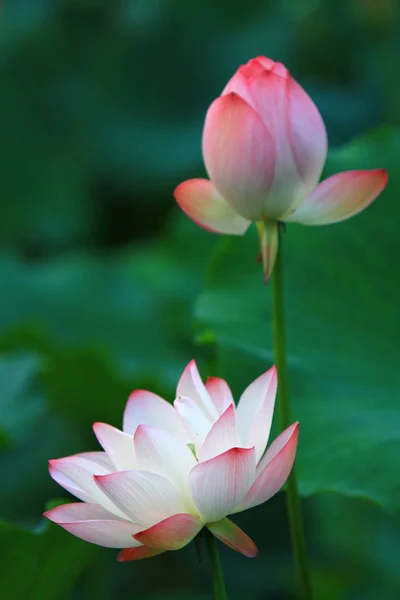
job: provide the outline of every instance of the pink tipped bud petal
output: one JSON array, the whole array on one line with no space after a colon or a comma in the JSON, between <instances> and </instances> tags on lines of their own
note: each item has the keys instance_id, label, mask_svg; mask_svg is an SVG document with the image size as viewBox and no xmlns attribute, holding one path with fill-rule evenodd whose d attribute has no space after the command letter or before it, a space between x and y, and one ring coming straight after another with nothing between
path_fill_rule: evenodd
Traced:
<instances>
[{"instance_id":1,"label":"pink tipped bud petal","mask_svg":"<svg viewBox=\"0 0 400 600\"><path fill-rule=\"evenodd\" d=\"M250 80L248 84L256 110L263 120L272 135L276 152L275 170L273 183L265 200L264 215L269 217L278 219L292 206L298 203L316 184L319 178L326 158L327 146L327 138L324 124L316 106L304 91L291 77L287 70L281 64L281 68L276 68Z\"/></svg>"},{"instance_id":2,"label":"pink tipped bud petal","mask_svg":"<svg viewBox=\"0 0 400 600\"><path fill-rule=\"evenodd\" d=\"M239 215L223 198L218 192L210 181L205 179L192 179L179 184L174 192L174 197L183 211L196 223L201 227L213 233L218 233L236 235L243 235L249 227L250 222Z\"/></svg>"},{"instance_id":3,"label":"pink tipped bud petal","mask_svg":"<svg viewBox=\"0 0 400 600\"><path fill-rule=\"evenodd\" d=\"M272 60L261 56L251 59L245 64L240 66L236 74L240 73L245 77L247 81L252 80L263 75L267 71L271 71L275 65L275 62ZM235 74L234 76L232 79L235 79Z\"/></svg>"},{"instance_id":4,"label":"pink tipped bud petal","mask_svg":"<svg viewBox=\"0 0 400 600\"><path fill-rule=\"evenodd\" d=\"M230 80L224 89L221 95L222 96L228 95L232 93L235 93L254 109L252 97L248 88L247 81L247 77L239 69Z\"/></svg>"},{"instance_id":5,"label":"pink tipped bud petal","mask_svg":"<svg viewBox=\"0 0 400 600\"><path fill-rule=\"evenodd\" d=\"M269 70L273 69L274 67L277 63L273 60L267 57L261 55L255 58L254 60L261 64L264 69Z\"/></svg>"},{"instance_id":6,"label":"pink tipped bud petal","mask_svg":"<svg viewBox=\"0 0 400 600\"><path fill-rule=\"evenodd\" d=\"M318 108L305 91L291 76L288 82L288 94L289 122L288 127L289 141L297 171L306 189L311 190L318 184L327 155L328 143L326 129Z\"/></svg>"},{"instance_id":7,"label":"pink tipped bud petal","mask_svg":"<svg viewBox=\"0 0 400 600\"><path fill-rule=\"evenodd\" d=\"M385 169L377 169L375 170L358 170L342 172L332 176L320 183L303 201L294 212L285 217L285 221L296 221L308 225L321 225L338 222L347 219L363 210L380 194L387 184L387 173Z\"/></svg>"},{"instance_id":8,"label":"pink tipped bud petal","mask_svg":"<svg viewBox=\"0 0 400 600\"><path fill-rule=\"evenodd\" d=\"M210 177L219 192L232 207L236 211L244 218L253 221L261 220L264 215L263 209L265 200L273 179L275 161L273 140L267 128L260 117L251 106L234 92L216 99L211 105L206 117L203 133L203 154L206 167Z\"/></svg>"}]
</instances>

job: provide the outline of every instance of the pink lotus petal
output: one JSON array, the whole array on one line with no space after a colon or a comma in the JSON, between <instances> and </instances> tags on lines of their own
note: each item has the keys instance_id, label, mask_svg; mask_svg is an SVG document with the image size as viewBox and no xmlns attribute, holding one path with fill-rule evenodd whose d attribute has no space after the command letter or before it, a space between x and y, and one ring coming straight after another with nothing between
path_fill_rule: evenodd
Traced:
<instances>
[{"instance_id":1,"label":"pink lotus petal","mask_svg":"<svg viewBox=\"0 0 400 600\"><path fill-rule=\"evenodd\" d=\"M274 61L265 57L260 56L255 58L251 59L244 65L240 66L237 72L243 75L247 79L258 77L263 74L265 70L269 71L274 67L275 63Z\"/></svg>"},{"instance_id":2,"label":"pink lotus petal","mask_svg":"<svg viewBox=\"0 0 400 600\"><path fill-rule=\"evenodd\" d=\"M98 504L81 502L74 503L62 504L42 513L53 522L60 524L64 523L94 520L116 520L122 522L126 521L118 518Z\"/></svg>"},{"instance_id":3,"label":"pink lotus petal","mask_svg":"<svg viewBox=\"0 0 400 600\"><path fill-rule=\"evenodd\" d=\"M289 106L289 85L290 77L284 77L272 70L264 70L262 74L249 80L248 85L256 111L270 133L272 147L275 153L275 164L273 181L268 191L268 195L264 193L261 209L264 217L280 220L281 216L297 203L309 192L310 188L303 180L298 171L293 154L290 135L291 129ZM226 200L230 200L225 193ZM218 182L215 182L219 189Z\"/></svg>"},{"instance_id":4,"label":"pink lotus petal","mask_svg":"<svg viewBox=\"0 0 400 600\"><path fill-rule=\"evenodd\" d=\"M277 255L279 242L279 236L278 229L279 225L277 221L271 220L260 222L257 223L257 230L259 235L260 251L260 259L262 260L264 276L264 285L268 282L274 267Z\"/></svg>"},{"instance_id":5,"label":"pink lotus petal","mask_svg":"<svg viewBox=\"0 0 400 600\"><path fill-rule=\"evenodd\" d=\"M186 510L189 511L194 507L189 490L188 477L191 470L197 463L196 460L188 446L180 440L164 431L147 426L139 426L136 431L134 438L134 442L139 469L152 472L167 478L176 486L185 503Z\"/></svg>"},{"instance_id":6,"label":"pink lotus petal","mask_svg":"<svg viewBox=\"0 0 400 600\"><path fill-rule=\"evenodd\" d=\"M82 465L89 469L94 470L98 467L103 468L110 472L114 469L114 465L109 457L106 452L100 451L94 451L90 452L86 452L74 455L75 457L79 457Z\"/></svg>"},{"instance_id":7,"label":"pink lotus petal","mask_svg":"<svg viewBox=\"0 0 400 600\"><path fill-rule=\"evenodd\" d=\"M201 378L197 368L196 362L193 359L185 368L178 383L176 394L177 397L183 397L190 398L195 401L209 419L213 422L219 416Z\"/></svg>"},{"instance_id":8,"label":"pink lotus petal","mask_svg":"<svg viewBox=\"0 0 400 600\"><path fill-rule=\"evenodd\" d=\"M68 460L73 463L85 468L90 473L98 472L102 474L108 473L113 470L113 466L110 460L104 452L87 452L60 459L53 459L49 461L49 471L52 478L60 485L69 492L81 500L91 502L90 495L81 488L68 474L64 466Z\"/></svg>"},{"instance_id":9,"label":"pink lotus petal","mask_svg":"<svg viewBox=\"0 0 400 600\"><path fill-rule=\"evenodd\" d=\"M139 560L153 557L158 555L164 552L164 550L153 548L147 546L141 545L134 548L127 548L123 550L118 554L117 559L120 562L124 562L128 561Z\"/></svg>"},{"instance_id":10,"label":"pink lotus petal","mask_svg":"<svg viewBox=\"0 0 400 600\"><path fill-rule=\"evenodd\" d=\"M50 459L48 465L49 473L53 480L74 496L85 502L93 502L93 500L89 494L76 482L75 478L73 479L69 470L64 468L64 462L57 462L61 459ZM90 475L88 475L89 480Z\"/></svg>"},{"instance_id":11,"label":"pink lotus petal","mask_svg":"<svg viewBox=\"0 0 400 600\"><path fill-rule=\"evenodd\" d=\"M209 377L206 382L205 386L216 408L219 415L221 415L232 403L234 406L234 400L229 386L227 382L221 378L215 377Z\"/></svg>"},{"instance_id":12,"label":"pink lotus petal","mask_svg":"<svg viewBox=\"0 0 400 600\"><path fill-rule=\"evenodd\" d=\"M203 462L208 460L233 448L240 446L240 441L235 422L235 409L234 405L230 405L214 424L208 434L200 449L199 456L199 462Z\"/></svg>"},{"instance_id":13,"label":"pink lotus petal","mask_svg":"<svg viewBox=\"0 0 400 600\"><path fill-rule=\"evenodd\" d=\"M110 473L109 469L105 467L102 460L95 459L91 456L93 453L84 453L58 459L49 460L49 471L52 478L58 483L78 498L87 502L100 504L106 509L119 517L126 518L126 516L118 510L100 490L93 479L93 475L104 475Z\"/></svg>"},{"instance_id":14,"label":"pink lotus petal","mask_svg":"<svg viewBox=\"0 0 400 600\"><path fill-rule=\"evenodd\" d=\"M248 386L240 398L237 408L237 424L242 442L245 446L255 446L256 460L258 462L263 454L268 441L272 421L277 389L277 375L276 368L272 367Z\"/></svg>"},{"instance_id":15,"label":"pink lotus petal","mask_svg":"<svg viewBox=\"0 0 400 600\"><path fill-rule=\"evenodd\" d=\"M257 468L257 478L242 502L235 512L239 512L258 505L264 503L279 491L287 480L293 465L296 453L298 439L299 427L299 423L294 423L278 436L274 442L269 448Z\"/></svg>"},{"instance_id":16,"label":"pink lotus petal","mask_svg":"<svg viewBox=\"0 0 400 600\"><path fill-rule=\"evenodd\" d=\"M199 519L189 514L176 514L135 535L135 539L146 546L163 550L178 550L185 546L194 538L204 525Z\"/></svg>"},{"instance_id":17,"label":"pink lotus petal","mask_svg":"<svg viewBox=\"0 0 400 600\"><path fill-rule=\"evenodd\" d=\"M125 471L102 476L95 476L95 480L99 487L116 506L134 522L142 527L149 527L165 518L182 511L183 505L176 489L170 481L159 475L144 471Z\"/></svg>"},{"instance_id":18,"label":"pink lotus petal","mask_svg":"<svg viewBox=\"0 0 400 600\"><path fill-rule=\"evenodd\" d=\"M242 66L233 76L223 90L221 96L227 95L233 93L237 94L240 97L250 106L254 109L252 98L248 88L247 81L247 76L242 70L246 66Z\"/></svg>"},{"instance_id":19,"label":"pink lotus petal","mask_svg":"<svg viewBox=\"0 0 400 600\"><path fill-rule=\"evenodd\" d=\"M290 74L288 70L283 64L279 62L275 62L271 67L269 70L273 73L280 76L285 78L289 78Z\"/></svg>"},{"instance_id":20,"label":"pink lotus petal","mask_svg":"<svg viewBox=\"0 0 400 600\"><path fill-rule=\"evenodd\" d=\"M191 398L179 396L174 402L175 409L181 418L189 435L190 441L198 449L209 432L213 424L213 420L208 415L199 405L196 401Z\"/></svg>"},{"instance_id":21,"label":"pink lotus petal","mask_svg":"<svg viewBox=\"0 0 400 600\"><path fill-rule=\"evenodd\" d=\"M270 70L274 68L276 64L273 60L264 56L257 56L255 60L265 68L265 69Z\"/></svg>"},{"instance_id":22,"label":"pink lotus petal","mask_svg":"<svg viewBox=\"0 0 400 600\"><path fill-rule=\"evenodd\" d=\"M226 518L213 523L208 523L206 526L214 536L234 550L250 558L256 557L258 553L258 549L254 543L238 526L228 519Z\"/></svg>"},{"instance_id":23,"label":"pink lotus petal","mask_svg":"<svg viewBox=\"0 0 400 600\"><path fill-rule=\"evenodd\" d=\"M172 434L183 438L186 443L190 441L183 426L179 417L171 404L156 394L143 390L136 390L130 394L124 413L123 422L123 428L124 432L132 436L139 425L147 425L164 429Z\"/></svg>"},{"instance_id":24,"label":"pink lotus petal","mask_svg":"<svg viewBox=\"0 0 400 600\"><path fill-rule=\"evenodd\" d=\"M280 453L282 449L286 447L287 443L293 439L295 439L297 444L299 429L299 422L295 422L278 435L278 436L270 445L259 463L256 468L256 475L258 476L265 467Z\"/></svg>"},{"instance_id":25,"label":"pink lotus petal","mask_svg":"<svg viewBox=\"0 0 400 600\"><path fill-rule=\"evenodd\" d=\"M270 133L260 117L251 106L235 93L230 93L216 99L211 105L207 113L203 133L203 153L205 165L210 177L217 189L229 204L243 217L251 221L262 220L264 215L264 203L273 179L275 160L275 146Z\"/></svg>"},{"instance_id":26,"label":"pink lotus petal","mask_svg":"<svg viewBox=\"0 0 400 600\"><path fill-rule=\"evenodd\" d=\"M255 480L255 456L254 449L234 448L207 461L197 464L192 470L189 477L190 487L194 501L203 518L207 522L217 521L229 514L233 508L241 502Z\"/></svg>"},{"instance_id":27,"label":"pink lotus petal","mask_svg":"<svg viewBox=\"0 0 400 600\"><path fill-rule=\"evenodd\" d=\"M77 537L94 544L106 547L116 548L131 547L137 546L138 542L132 536L140 531L140 527L128 521L120 520L100 506L95 504L77 503L58 506L44 513L47 518L65 529Z\"/></svg>"},{"instance_id":28,"label":"pink lotus petal","mask_svg":"<svg viewBox=\"0 0 400 600\"><path fill-rule=\"evenodd\" d=\"M284 217L286 221L294 221L309 225L322 225L342 221L358 213L367 207L382 191L387 183L387 172L383 169L361 171L357 170L339 173L328 178L318 185L291 214Z\"/></svg>"},{"instance_id":29,"label":"pink lotus petal","mask_svg":"<svg viewBox=\"0 0 400 600\"><path fill-rule=\"evenodd\" d=\"M217 191L211 182L205 179L193 179L182 182L174 191L174 196L180 207L196 224L213 233L218 233L236 235L243 235L250 225L250 222L239 215L223 198Z\"/></svg>"},{"instance_id":30,"label":"pink lotus petal","mask_svg":"<svg viewBox=\"0 0 400 600\"><path fill-rule=\"evenodd\" d=\"M110 425L98 422L93 425L94 432L99 442L115 466L116 470L128 470L136 468L136 463L133 442L133 436L129 435Z\"/></svg>"},{"instance_id":31,"label":"pink lotus petal","mask_svg":"<svg viewBox=\"0 0 400 600\"><path fill-rule=\"evenodd\" d=\"M291 76L288 83L289 123L288 128L290 145L297 170L308 191L312 190L317 184L320 178L327 154L328 144L326 129L318 109L307 93Z\"/></svg>"}]
</instances>

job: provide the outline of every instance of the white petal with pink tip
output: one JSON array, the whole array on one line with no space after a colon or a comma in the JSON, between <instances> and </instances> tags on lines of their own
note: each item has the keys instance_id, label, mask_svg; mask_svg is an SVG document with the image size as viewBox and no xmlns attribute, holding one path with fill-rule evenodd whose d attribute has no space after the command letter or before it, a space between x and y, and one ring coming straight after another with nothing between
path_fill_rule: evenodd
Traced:
<instances>
[{"instance_id":1,"label":"white petal with pink tip","mask_svg":"<svg viewBox=\"0 0 400 600\"><path fill-rule=\"evenodd\" d=\"M162 476L168 479L177 487L184 502L185 510L193 509L193 502L190 495L188 478L191 470L196 464L196 460L188 446L179 439L162 430L146 426L138 427L134 437L134 441L138 465L138 469L152 472Z\"/></svg>"},{"instance_id":2,"label":"white petal with pink tip","mask_svg":"<svg viewBox=\"0 0 400 600\"><path fill-rule=\"evenodd\" d=\"M95 477L95 481L105 495L133 522L145 528L150 526L172 515L183 511L183 504L177 490L170 481L163 477L154 473L143 471L123 471L107 475Z\"/></svg>"},{"instance_id":3,"label":"white petal with pink tip","mask_svg":"<svg viewBox=\"0 0 400 600\"><path fill-rule=\"evenodd\" d=\"M132 436L139 425L147 425L160 428L170 432L171 434L180 436L186 442L190 441L179 417L171 404L159 396L150 392L143 390L136 390L129 396L123 417L123 431Z\"/></svg>"},{"instance_id":4,"label":"white petal with pink tip","mask_svg":"<svg viewBox=\"0 0 400 600\"><path fill-rule=\"evenodd\" d=\"M197 534L204 525L202 521L190 514L184 513L180 513L167 518L148 529L141 532L134 536L138 541L153 548L164 550L177 550L188 544Z\"/></svg>"},{"instance_id":5,"label":"white petal with pink tip","mask_svg":"<svg viewBox=\"0 0 400 600\"><path fill-rule=\"evenodd\" d=\"M281 433L267 451L257 468L257 478L241 504L234 512L239 512L266 502L282 488L289 475L293 465L297 447L298 435L298 423L295 423Z\"/></svg>"},{"instance_id":6,"label":"white petal with pink tip","mask_svg":"<svg viewBox=\"0 0 400 600\"><path fill-rule=\"evenodd\" d=\"M98 505L80 503L76 504L67 504L56 507L43 514L52 521L58 524L74 535L84 540L101 546L113 548L130 547L140 546L140 542L134 539L133 535L139 532L141 529L131 522L117 519Z\"/></svg>"},{"instance_id":7,"label":"white petal with pink tip","mask_svg":"<svg viewBox=\"0 0 400 600\"><path fill-rule=\"evenodd\" d=\"M199 456L199 462L204 462L229 450L240 446L240 441L235 422L235 409L234 405L230 405L211 428L200 449Z\"/></svg>"},{"instance_id":8,"label":"white petal with pink tip","mask_svg":"<svg viewBox=\"0 0 400 600\"><path fill-rule=\"evenodd\" d=\"M221 415L229 406L234 404L234 400L229 386L227 382L221 378L215 377L209 377L206 382L205 386L216 408L219 415Z\"/></svg>"},{"instance_id":9,"label":"white petal with pink tip","mask_svg":"<svg viewBox=\"0 0 400 600\"><path fill-rule=\"evenodd\" d=\"M185 426L190 442L198 449L201 445L209 432L213 424L213 420L208 415L199 405L196 401L190 398L179 396L174 402L174 406L177 412L180 416Z\"/></svg>"},{"instance_id":10,"label":"white petal with pink tip","mask_svg":"<svg viewBox=\"0 0 400 600\"><path fill-rule=\"evenodd\" d=\"M204 521L217 521L231 512L236 505L240 504L250 488L255 478L255 471L256 467L254 449L234 448L207 461L197 464L192 470L189 477L191 492L196 505Z\"/></svg>"},{"instance_id":11,"label":"white petal with pink tip","mask_svg":"<svg viewBox=\"0 0 400 600\"><path fill-rule=\"evenodd\" d=\"M238 427L241 438L243 444L249 446L255 446L257 463L263 454L268 441L272 420L275 402L277 387L277 377L276 368L273 367L248 386L240 398L237 409L237 419Z\"/></svg>"},{"instance_id":12,"label":"white petal with pink tip","mask_svg":"<svg viewBox=\"0 0 400 600\"><path fill-rule=\"evenodd\" d=\"M84 469L84 473L88 472L91 474L105 474L113 471L114 467L112 462L104 452L87 452L60 459L49 460L49 471L52 478L60 485L76 497L84 501L91 501L91 496L78 484L76 480L72 478L73 474L68 467L72 464Z\"/></svg>"},{"instance_id":13,"label":"white petal with pink tip","mask_svg":"<svg viewBox=\"0 0 400 600\"><path fill-rule=\"evenodd\" d=\"M185 397L190 398L195 401L208 418L213 422L218 416L216 409L211 399L201 378L195 361L193 359L185 368L178 383L176 394L177 397Z\"/></svg>"},{"instance_id":14,"label":"white petal with pink tip","mask_svg":"<svg viewBox=\"0 0 400 600\"><path fill-rule=\"evenodd\" d=\"M133 441L133 436L123 432L113 426L103 423L94 423L93 428L94 432L98 440L113 463L118 470L125 470L134 469L136 466L136 462Z\"/></svg>"},{"instance_id":15,"label":"white petal with pink tip","mask_svg":"<svg viewBox=\"0 0 400 600\"><path fill-rule=\"evenodd\" d=\"M93 475L104 475L110 473L107 469L84 459L82 459L80 455L76 455L50 461L49 470L53 479L59 483L78 498L91 503L97 503L110 512L126 519L126 515L119 510L102 492L95 483Z\"/></svg>"},{"instance_id":16,"label":"white petal with pink tip","mask_svg":"<svg viewBox=\"0 0 400 600\"><path fill-rule=\"evenodd\" d=\"M243 235L250 225L250 222L239 215L224 199L218 192L213 184L209 180L203 179L194 179L183 182L174 191L174 197L183 211L194 221L199 225L210 232L235 235Z\"/></svg>"},{"instance_id":17,"label":"white petal with pink tip","mask_svg":"<svg viewBox=\"0 0 400 600\"><path fill-rule=\"evenodd\" d=\"M308 225L322 225L346 220L364 209L382 192L387 182L387 173L383 168L369 171L346 171L332 176L322 182L305 198L295 211L285 216L285 220L298 222Z\"/></svg>"}]
</instances>

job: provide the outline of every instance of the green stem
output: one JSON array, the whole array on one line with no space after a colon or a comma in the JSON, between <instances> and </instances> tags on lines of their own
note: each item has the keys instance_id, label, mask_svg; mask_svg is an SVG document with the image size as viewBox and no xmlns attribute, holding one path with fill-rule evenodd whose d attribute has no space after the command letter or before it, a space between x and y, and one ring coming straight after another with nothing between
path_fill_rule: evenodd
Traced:
<instances>
[{"instance_id":1,"label":"green stem","mask_svg":"<svg viewBox=\"0 0 400 600\"><path fill-rule=\"evenodd\" d=\"M224 579L221 565L219 557L216 539L207 529L204 529L204 535L212 572L214 595L215 600L227 600L227 597Z\"/></svg>"},{"instance_id":2,"label":"green stem","mask_svg":"<svg viewBox=\"0 0 400 600\"><path fill-rule=\"evenodd\" d=\"M276 261L272 275L272 310L274 354L278 377L278 409L281 432L291 424L285 341L284 311L283 276L282 243L281 233L279 231L279 246ZM295 469L293 468L287 482L287 490L286 499L291 541L297 575L301 585L303 600L312 600L312 592L306 551L305 540Z\"/></svg>"}]
</instances>

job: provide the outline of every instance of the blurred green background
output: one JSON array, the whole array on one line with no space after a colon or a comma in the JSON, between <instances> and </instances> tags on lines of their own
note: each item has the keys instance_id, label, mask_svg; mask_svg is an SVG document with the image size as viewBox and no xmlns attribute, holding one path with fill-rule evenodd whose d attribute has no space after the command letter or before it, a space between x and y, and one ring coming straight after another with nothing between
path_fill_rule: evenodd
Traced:
<instances>
[{"instance_id":1,"label":"blurred green background","mask_svg":"<svg viewBox=\"0 0 400 600\"><path fill-rule=\"evenodd\" d=\"M175 383L188 360L196 358L203 374L226 375L236 394L272 364L269 288L263 288L254 230L241 239L220 238L197 228L175 205L171 191L182 179L204 175L200 147L204 111L239 65L260 53L285 63L317 103L327 126L331 149L324 175L346 169L384 167L389 171L389 188L367 211L350 221L330 227L310 228L290 224L284 239L290 378L294 418L302 423L297 461L316 600L394 600L400 598L400 442L399 359L400 79L397 74L400 55L400 9L396 0L247 0L3 0L0 10L0 188L1 208L0 231L0 519L0 596L12 600L102 600L127 597L155 600L205 600L212 597L207 561L199 562L194 547L138 563L117 564L114 550L102 550L80 541L40 517L47 503L67 496L48 476L47 459L98 448L90 424L102 420L120 426L124 404L131 389L144 386L173 401ZM251 561L220 547L230 598L238 600L283 600L296 598L283 493L270 502L236 518L258 545L261 556Z\"/></svg>"}]
</instances>

